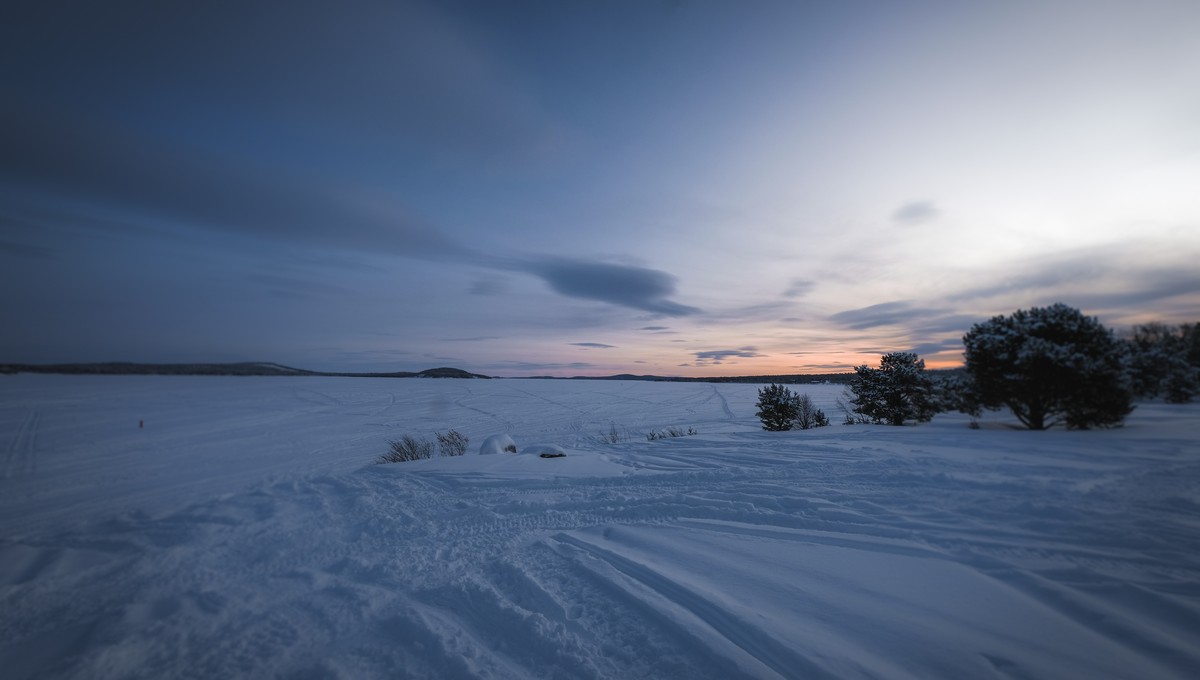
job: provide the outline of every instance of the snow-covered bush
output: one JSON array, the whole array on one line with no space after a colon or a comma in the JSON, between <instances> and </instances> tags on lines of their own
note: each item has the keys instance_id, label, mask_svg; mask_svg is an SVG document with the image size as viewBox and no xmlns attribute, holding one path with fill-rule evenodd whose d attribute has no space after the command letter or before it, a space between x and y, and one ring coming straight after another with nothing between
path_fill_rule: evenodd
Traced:
<instances>
[{"instance_id":1,"label":"snow-covered bush","mask_svg":"<svg viewBox=\"0 0 1200 680\"><path fill-rule=\"evenodd\" d=\"M413 461L432 457L432 444L428 440L416 438L405 434L400 440L389 441L389 451L377 458L376 463L381 464Z\"/></svg>"},{"instance_id":2,"label":"snow-covered bush","mask_svg":"<svg viewBox=\"0 0 1200 680\"><path fill-rule=\"evenodd\" d=\"M520 455L536 455L542 458L561 458L567 455L565 450L560 446L553 444L531 444L520 450Z\"/></svg>"},{"instance_id":3,"label":"snow-covered bush","mask_svg":"<svg viewBox=\"0 0 1200 680\"><path fill-rule=\"evenodd\" d=\"M927 423L938 412L938 404L932 379L926 371L924 361L915 354L906 352L894 352L882 356L878 370L864 365L855 368L856 373L850 384L854 412L874 423L883 423L899 426L910 420Z\"/></svg>"},{"instance_id":4,"label":"snow-covered bush","mask_svg":"<svg viewBox=\"0 0 1200 680\"><path fill-rule=\"evenodd\" d=\"M451 429L445 434L439 433L435 433L438 443L440 452L442 456L463 456L469 443L469 438L455 430Z\"/></svg>"},{"instance_id":5,"label":"snow-covered bush","mask_svg":"<svg viewBox=\"0 0 1200 680\"><path fill-rule=\"evenodd\" d=\"M792 424L797 414L796 395L785 386L772 383L769 387L759 388L756 414L762 423L763 429L769 431L786 431L792 429Z\"/></svg>"},{"instance_id":6,"label":"snow-covered bush","mask_svg":"<svg viewBox=\"0 0 1200 680\"><path fill-rule=\"evenodd\" d=\"M1131 396L1123 365L1124 351L1119 342L1093 317L1086 317L1078 310L1060 303L1048 307L1019 310L1009 316L997 316L986 322L974 325L964 337L966 368L972 380L973 399L984 408L1008 407L1020 421L1030 429L1041 430L1061 423L1072 429L1118 426L1132 409Z\"/></svg>"}]
</instances>

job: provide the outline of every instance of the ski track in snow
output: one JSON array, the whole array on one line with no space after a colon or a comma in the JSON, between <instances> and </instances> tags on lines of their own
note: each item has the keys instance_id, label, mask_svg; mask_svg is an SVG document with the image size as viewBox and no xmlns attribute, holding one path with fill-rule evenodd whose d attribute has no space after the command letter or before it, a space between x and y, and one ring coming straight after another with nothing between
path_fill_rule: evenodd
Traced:
<instances>
[{"instance_id":1,"label":"ski track in snow","mask_svg":"<svg viewBox=\"0 0 1200 680\"><path fill-rule=\"evenodd\" d=\"M15 376L0 381L0 441L8 441L0 503L0 664L7 678L227 677L596 678L1190 678L1200 666L1200 425L1195 406L1140 405L1125 429L1103 432L1017 432L998 419L972 431L955 415L917 427L834 426L806 432L763 433L753 416L756 386L591 382ZM566 459L477 455L384 466L366 464L402 432L426 436L453 427L478 441L504 428L522 444L558 443L570 449ZM838 387L801 386L834 421ZM695 426L699 435L647 442L643 432L671 425ZM598 438L612 423L631 432L629 441L604 445Z\"/></svg>"}]
</instances>

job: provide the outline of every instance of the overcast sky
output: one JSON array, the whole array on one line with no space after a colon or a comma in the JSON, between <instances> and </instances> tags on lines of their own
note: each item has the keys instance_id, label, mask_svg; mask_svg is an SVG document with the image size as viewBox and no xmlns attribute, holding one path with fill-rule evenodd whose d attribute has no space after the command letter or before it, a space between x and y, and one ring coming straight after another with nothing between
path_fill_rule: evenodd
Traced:
<instances>
[{"instance_id":1,"label":"overcast sky","mask_svg":"<svg viewBox=\"0 0 1200 680\"><path fill-rule=\"evenodd\" d=\"M0 362L145 361L274 361L316 370L408 370L450 365L493 375L746 374L842 371L891 350L916 350L934 367L959 363L963 332L993 315L1062 301L1117 328L1145 320L1200 321L1200 7L1196 0L980 2L245 2L34 2L5 2L0 17Z\"/></svg>"}]
</instances>

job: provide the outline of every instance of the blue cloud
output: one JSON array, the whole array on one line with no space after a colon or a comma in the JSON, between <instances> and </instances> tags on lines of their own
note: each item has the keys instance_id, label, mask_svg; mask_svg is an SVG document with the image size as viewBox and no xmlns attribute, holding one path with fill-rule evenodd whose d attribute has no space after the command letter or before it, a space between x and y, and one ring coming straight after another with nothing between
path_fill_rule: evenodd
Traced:
<instances>
[{"instance_id":1,"label":"blue cloud","mask_svg":"<svg viewBox=\"0 0 1200 680\"><path fill-rule=\"evenodd\" d=\"M935 220L941 213L931 201L912 201L901 206L892 213L891 220L895 223L904 226L913 226Z\"/></svg>"},{"instance_id":2,"label":"blue cloud","mask_svg":"<svg viewBox=\"0 0 1200 680\"><path fill-rule=\"evenodd\" d=\"M737 349L700 351L694 353L698 365L714 365L723 363L725 360L733 358L754 358L764 356L758 353L755 347L745 347Z\"/></svg>"},{"instance_id":3,"label":"blue cloud","mask_svg":"<svg viewBox=\"0 0 1200 680\"><path fill-rule=\"evenodd\" d=\"M556 259L532 260L525 263L524 269L542 279L555 291L566 296L599 301L668 316L684 316L700 313L699 309L671 301L666 298L675 293L675 277L661 271L639 267L576 260Z\"/></svg>"}]
</instances>

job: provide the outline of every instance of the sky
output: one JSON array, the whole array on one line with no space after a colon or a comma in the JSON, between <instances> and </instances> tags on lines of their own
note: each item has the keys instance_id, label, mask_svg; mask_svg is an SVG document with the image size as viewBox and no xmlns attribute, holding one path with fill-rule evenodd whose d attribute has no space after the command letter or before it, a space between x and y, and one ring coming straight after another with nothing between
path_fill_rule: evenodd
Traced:
<instances>
[{"instance_id":1,"label":"sky","mask_svg":"<svg viewBox=\"0 0 1200 680\"><path fill-rule=\"evenodd\" d=\"M35 2L4 2L0 20L0 363L274 361L312 370L401 371L449 365L494 376L648 374L694 376L843 372L892 351L916 351L932 368L960 364L964 332L995 315L1063 301L1117 330L1145 321L1200 322L1200 4L1193 0L985 2L359 2Z\"/></svg>"}]
</instances>

